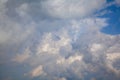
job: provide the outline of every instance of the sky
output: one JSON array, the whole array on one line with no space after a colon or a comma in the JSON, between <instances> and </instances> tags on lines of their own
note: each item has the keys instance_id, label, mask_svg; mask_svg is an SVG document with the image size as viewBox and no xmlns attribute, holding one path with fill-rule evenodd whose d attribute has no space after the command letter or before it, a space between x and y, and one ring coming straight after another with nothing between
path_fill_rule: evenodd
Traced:
<instances>
[{"instance_id":1,"label":"sky","mask_svg":"<svg viewBox=\"0 0 120 80\"><path fill-rule=\"evenodd\" d=\"M0 0L0 80L120 80L120 0Z\"/></svg>"}]
</instances>

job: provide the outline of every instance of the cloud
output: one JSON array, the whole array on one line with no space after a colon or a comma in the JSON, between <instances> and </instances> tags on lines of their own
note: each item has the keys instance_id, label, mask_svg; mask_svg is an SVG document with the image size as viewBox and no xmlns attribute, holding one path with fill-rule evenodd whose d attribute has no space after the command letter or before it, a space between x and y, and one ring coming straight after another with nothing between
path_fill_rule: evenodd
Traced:
<instances>
[{"instance_id":1,"label":"cloud","mask_svg":"<svg viewBox=\"0 0 120 80\"><path fill-rule=\"evenodd\" d=\"M30 56L31 51L30 51L28 47L27 49L25 49L24 53L20 54L16 54L16 56L11 60L15 62L21 63L27 60Z\"/></svg>"},{"instance_id":2,"label":"cloud","mask_svg":"<svg viewBox=\"0 0 120 80\"><path fill-rule=\"evenodd\" d=\"M22 3L24 4L20 4L22 5L17 8L16 7L16 12L20 15L18 16L24 17L28 16L27 13L24 12L26 12L28 8L28 4L26 3Z\"/></svg>"},{"instance_id":3,"label":"cloud","mask_svg":"<svg viewBox=\"0 0 120 80\"><path fill-rule=\"evenodd\" d=\"M93 14L101 9L105 6L106 2L106 0L91 0L93 1L85 0L73 0L75 1L71 0L67 1L68 0L44 0L46 1L40 0L42 1L27 2L28 1L24 2L21 2L21 4L19 3L18 7L17 5L15 10L14 8L14 14L19 15L19 17L25 18L24 17L29 19L30 20L31 18L35 20L46 19L77 19L92 15Z\"/></svg>"},{"instance_id":4,"label":"cloud","mask_svg":"<svg viewBox=\"0 0 120 80\"><path fill-rule=\"evenodd\" d=\"M59 78L61 79L57 79L60 80L66 80L66 78Z\"/></svg>"},{"instance_id":5,"label":"cloud","mask_svg":"<svg viewBox=\"0 0 120 80\"><path fill-rule=\"evenodd\" d=\"M30 65L30 66L32 70L28 71L29 72L25 74L32 76L32 78L36 77L41 78L41 76L45 79L51 79L55 80L61 78L59 77L64 77L67 79L73 79L74 77L78 79L84 78L87 77L85 74L89 75L92 74L94 75L97 74L100 76L104 77L105 76L99 73L103 73L100 69L104 67L100 65L102 65L103 64L101 55L104 57L106 52L113 52L117 49L118 49L117 44L116 47L112 48L108 47L111 45L113 45L117 38L112 36L106 35L102 33L99 31L102 27L107 25L106 20L97 18L98 19L92 18L88 19L88 18L83 20L77 21L71 21L69 24L65 25L67 27L62 28L57 31L45 32L40 39L36 40L40 43L39 44L33 45L31 45L29 49L30 49L31 52L25 50L21 55L17 55L14 60L18 62L23 62L21 63L27 62L24 64ZM111 70L115 70L112 72L116 74L116 69L110 64L111 67L109 67L106 57L103 60L106 59L105 63L106 63L105 67L107 67L108 72L111 72ZM44 72L47 75L43 75ZM28 54L26 53L30 53L33 55ZM96 62L99 61L100 63ZM87 73L84 72L87 71ZM38 67L33 67L36 66ZM97 55L97 59L96 57ZM42 68L41 66L42 64Z\"/></svg>"},{"instance_id":6,"label":"cloud","mask_svg":"<svg viewBox=\"0 0 120 80\"><path fill-rule=\"evenodd\" d=\"M118 5L120 5L120 0L115 0Z\"/></svg>"},{"instance_id":7,"label":"cloud","mask_svg":"<svg viewBox=\"0 0 120 80\"><path fill-rule=\"evenodd\" d=\"M34 30L34 21L29 24L24 24L20 22L16 21L18 20L14 21L7 13L7 12L9 9L8 10L7 5L8 1L6 0L5 1L1 0L2 2L0 4L1 4L0 7L0 43L1 45L8 42L14 43L18 43L19 40L20 42L26 39Z\"/></svg>"},{"instance_id":8,"label":"cloud","mask_svg":"<svg viewBox=\"0 0 120 80\"><path fill-rule=\"evenodd\" d=\"M10 41L12 43L18 43L18 41L21 42L27 38L33 31L34 30L32 26L33 25L29 26L29 29L24 29L20 26L23 26L16 23L9 21L11 22L6 23L6 21L0 28L1 28L0 33L1 33L0 36L0 44L2 44L6 43ZM5 26L6 27L3 26L4 24ZM12 28L9 28L10 27Z\"/></svg>"},{"instance_id":9,"label":"cloud","mask_svg":"<svg viewBox=\"0 0 120 80\"><path fill-rule=\"evenodd\" d=\"M86 19L76 20L72 20L63 24L64 26L55 31L56 30L46 31L41 34L43 35L39 35L39 39L37 36L37 39L32 39L38 42L31 41L30 39L30 44L26 44L27 47L29 47L29 48L23 47L22 52L13 56L15 57L11 59L17 63L17 64L22 63L21 65L29 65L30 69L24 73L28 76L33 76L29 78L37 78L49 79L53 80L60 79L63 77L67 80L67 79L71 79L76 78L76 80L79 79L83 79L91 74L94 75L98 74L100 76L104 77L104 75L100 73L105 73L100 70L101 68L105 68L107 67L108 72L111 72L113 69L113 73L116 74L116 68L114 68L112 64L108 64L109 61L107 61L106 53L111 52L113 52L118 49L119 44L117 45L116 43L116 47L111 48L110 45L115 45L114 42L119 39L115 36L106 35L100 32L100 29L105 26L107 25L106 19L104 18L84 18ZM97 80L98 78L94 76L93 76L92 76L89 78L95 77ZM52 26L57 26L58 23ZM48 23L46 20L44 23ZM104 66L100 66L104 64L106 65ZM105 60L105 63L102 61ZM38 35L33 34L36 36Z\"/></svg>"},{"instance_id":10,"label":"cloud","mask_svg":"<svg viewBox=\"0 0 120 80\"><path fill-rule=\"evenodd\" d=\"M106 59L107 67L109 67L109 70L113 71L118 77L120 74L119 63L120 57L120 53L107 53L106 55Z\"/></svg>"},{"instance_id":11,"label":"cloud","mask_svg":"<svg viewBox=\"0 0 120 80\"><path fill-rule=\"evenodd\" d=\"M82 60L82 56L78 55L74 55L76 56L72 56L67 59L62 58L59 60L57 60L57 64L71 64L75 62L76 61L81 61Z\"/></svg>"},{"instance_id":12,"label":"cloud","mask_svg":"<svg viewBox=\"0 0 120 80\"><path fill-rule=\"evenodd\" d=\"M90 51L91 50L93 52L99 51L102 47L102 46L103 45L94 43L91 47Z\"/></svg>"},{"instance_id":13,"label":"cloud","mask_svg":"<svg viewBox=\"0 0 120 80\"><path fill-rule=\"evenodd\" d=\"M43 35L43 38L41 42L40 41L40 46L38 46L37 50L38 54L47 53L54 54L58 54L61 48L63 47L69 49L71 48L69 42L70 44L70 40L68 35L67 32L64 31L63 30L61 35L63 36L59 36L59 32L58 34L57 32L58 35L57 35L53 33L45 33L47 34ZM60 32L61 34L61 31Z\"/></svg>"},{"instance_id":14,"label":"cloud","mask_svg":"<svg viewBox=\"0 0 120 80\"><path fill-rule=\"evenodd\" d=\"M64 18L62 19L67 18L76 18L81 17L79 18L87 16L95 12L101 8L105 3L105 0L93 0L89 2L88 0L79 0L81 1L77 0L73 0L75 1L71 0L70 1L64 0L45 0L47 1L43 1L41 4L44 10L46 10L46 11L48 14L49 15L56 18Z\"/></svg>"},{"instance_id":15,"label":"cloud","mask_svg":"<svg viewBox=\"0 0 120 80\"><path fill-rule=\"evenodd\" d=\"M90 79L93 80L97 80L101 79L110 80L119 80L119 76L120 71L119 64L119 55L120 49L119 51L120 43L119 45L120 36L114 36L105 34L100 31L103 27L108 26L108 18L90 17L93 14L103 8L106 3L106 0L90 0L92 1L84 0L68 0L70 1L64 0L40 0L32 1L22 0L18 1L14 0L5 1L1 0L0 5L0 46L0 60L3 64L5 62L4 59L8 58L5 55L9 56L7 65L8 65L9 69L13 68L17 68L16 75L20 76L26 79L26 77L30 79L36 79L34 78L45 80L81 80L79 79L86 80ZM9 73L3 71L3 74L9 74L13 73L12 69ZM16 66L15 64L19 64L21 66ZM9 59L13 61L9 61ZM14 77L14 75L10 75Z\"/></svg>"},{"instance_id":16,"label":"cloud","mask_svg":"<svg viewBox=\"0 0 120 80\"><path fill-rule=\"evenodd\" d=\"M0 0L0 53L1 57L0 55L0 60L2 64L4 63L8 63L10 61L10 57L11 59L13 55L16 55L16 53L20 53L20 52L19 48L20 49L24 46L25 48L26 44L28 44L31 39L32 37L33 39L33 34L35 30L35 26L36 26L34 21L31 21L29 24L25 22L23 24L20 20L19 22L17 18L17 20L14 20L12 16L8 15L12 12L14 11L10 9L14 9L13 8L12 6L14 5L9 5L8 7L9 0ZM10 10L10 11L8 14L7 12ZM16 19L15 15L14 16Z\"/></svg>"},{"instance_id":17,"label":"cloud","mask_svg":"<svg viewBox=\"0 0 120 80\"><path fill-rule=\"evenodd\" d=\"M111 61L112 62L117 59L120 58L120 53L111 53L113 54L108 53L107 55L107 59Z\"/></svg>"},{"instance_id":18,"label":"cloud","mask_svg":"<svg viewBox=\"0 0 120 80\"><path fill-rule=\"evenodd\" d=\"M31 57L27 62L32 66L43 65L44 71L47 74L46 79L50 77L50 79L54 79L52 78L57 77L59 78L62 73L64 73L62 77L69 78L70 78L70 74L74 74L73 75L71 78L71 79L76 76L76 78L80 79L85 77L85 75L84 71L87 71L89 75L90 73L95 75L95 73L100 74L99 71L100 65L104 64L101 59L102 59L101 55L106 56L105 53L106 49L110 47L108 47L115 39L115 38L111 36L103 34L99 31L102 27L106 26L107 24L105 19L95 18L89 18L78 21L75 20L66 25L66 27L62 28L57 31L53 31L46 33L44 33L42 37L39 41L39 45L38 43L36 48L35 48L31 46L35 51ZM106 40L110 40L107 42L106 44ZM68 75L69 76L64 76L64 75ZM100 63L96 62L99 61ZM84 32L81 31L85 30L84 31ZM58 69L55 68L57 67ZM101 75L103 76L102 73ZM40 77L39 75L38 77ZM92 28L89 28L90 27ZM105 45L102 45L103 44ZM77 46L79 47L76 47ZM75 47L77 48L74 48ZM94 65L95 64L97 65ZM54 74L51 74L52 73Z\"/></svg>"},{"instance_id":19,"label":"cloud","mask_svg":"<svg viewBox=\"0 0 120 80\"><path fill-rule=\"evenodd\" d=\"M39 66L32 70L29 74L31 77L37 77L43 74L45 74L43 70L43 66L39 65L41 66Z\"/></svg>"},{"instance_id":20,"label":"cloud","mask_svg":"<svg viewBox=\"0 0 120 80\"><path fill-rule=\"evenodd\" d=\"M33 36L32 33L33 35L34 30L34 26L32 24L26 25L22 25L18 23L11 20L10 22L9 18L2 18L0 22L2 22L2 24L0 24L0 46L1 44L0 49L0 55L2 55L1 60L1 61L6 62L10 61L9 60L12 56L13 55L15 54L16 56L16 53L20 53L19 50L20 48L27 45ZM8 55L12 54L11 55L11 56Z\"/></svg>"}]
</instances>

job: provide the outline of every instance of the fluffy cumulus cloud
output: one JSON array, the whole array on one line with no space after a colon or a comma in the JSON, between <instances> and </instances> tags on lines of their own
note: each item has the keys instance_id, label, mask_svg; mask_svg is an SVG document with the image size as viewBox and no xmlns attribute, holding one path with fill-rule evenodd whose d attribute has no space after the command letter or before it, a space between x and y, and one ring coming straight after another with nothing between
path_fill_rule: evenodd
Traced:
<instances>
[{"instance_id":1,"label":"fluffy cumulus cloud","mask_svg":"<svg viewBox=\"0 0 120 80\"><path fill-rule=\"evenodd\" d=\"M100 77L103 79L110 79L112 80L114 78L119 79L119 70L118 66L114 66L114 64L117 65L119 65L115 62L118 61L119 62L119 52L118 48L119 44L114 44L115 41L118 40L119 36L115 36L107 35L104 34L99 31L102 27L106 26L107 24L105 19L95 18L89 18L85 19L78 21L75 20L70 22L66 27L59 29L61 30L44 33L43 35L39 41L36 47L32 46L31 47L32 50L31 51L30 53L32 53L29 58L24 60L25 64L30 65L32 68L33 69L23 74L28 74L25 76L27 76L31 75L33 79L37 77L38 77L41 79L55 80L64 79L64 78L67 80L71 79L75 79L77 80L81 79L86 80L88 76L90 80L91 79L99 79ZM114 74L113 77L109 78L111 74ZM106 69L105 72L100 70L102 69ZM23 53L24 57L23 58L27 55ZM106 75L105 77L103 73L107 74ZM84 27L86 28L83 32ZM34 51L33 53L32 51L34 48ZM14 61L16 59L15 57ZM88 28L91 27L90 29ZM117 51L116 53L114 52Z\"/></svg>"},{"instance_id":2,"label":"fluffy cumulus cloud","mask_svg":"<svg viewBox=\"0 0 120 80\"><path fill-rule=\"evenodd\" d=\"M108 17L97 17L93 15L98 15L102 13L101 11L105 9L107 4L107 0L68 0L34 0L36 1L28 0L0 0L0 66L0 79L3 80L120 80L120 51L119 49L120 45L120 35L109 35L101 32L101 29L107 26L109 26ZM119 0L115 0L119 5Z\"/></svg>"}]
</instances>

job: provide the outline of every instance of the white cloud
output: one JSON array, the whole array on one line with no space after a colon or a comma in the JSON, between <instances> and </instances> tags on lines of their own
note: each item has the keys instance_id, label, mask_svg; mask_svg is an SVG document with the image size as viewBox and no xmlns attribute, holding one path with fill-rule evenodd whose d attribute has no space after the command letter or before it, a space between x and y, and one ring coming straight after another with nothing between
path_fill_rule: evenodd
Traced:
<instances>
[{"instance_id":1,"label":"white cloud","mask_svg":"<svg viewBox=\"0 0 120 80\"><path fill-rule=\"evenodd\" d=\"M120 73L120 68L119 68L115 67L116 66L118 65L118 67L119 67L119 64L120 63L113 64L118 60L120 60L120 53L107 53L106 56L106 63L108 68L109 66L108 70L112 70L115 74L119 75Z\"/></svg>"},{"instance_id":2,"label":"white cloud","mask_svg":"<svg viewBox=\"0 0 120 80\"><path fill-rule=\"evenodd\" d=\"M107 71L108 71L115 74L117 78L118 77L119 78L120 73L120 69L115 68L113 64L114 63L110 63L109 61L105 63L107 64L106 67Z\"/></svg>"},{"instance_id":3,"label":"white cloud","mask_svg":"<svg viewBox=\"0 0 120 80\"><path fill-rule=\"evenodd\" d=\"M44 71L43 70L43 66L41 65L32 70L29 74L31 77L37 77L43 75L43 74L46 75Z\"/></svg>"},{"instance_id":4,"label":"white cloud","mask_svg":"<svg viewBox=\"0 0 120 80\"><path fill-rule=\"evenodd\" d=\"M58 54L61 48L63 47L69 50L71 48L70 44L70 40L71 41L69 36L66 31L62 31L62 34L60 30L60 34L60 35L57 35L53 33L48 33L44 34L39 46L38 45L37 51L38 53L36 54L41 54L45 53L52 54ZM57 33L58 34L59 34L59 32Z\"/></svg>"},{"instance_id":5,"label":"white cloud","mask_svg":"<svg viewBox=\"0 0 120 80\"><path fill-rule=\"evenodd\" d=\"M16 56L11 60L15 62L21 63L25 61L29 58L30 58L30 53L32 52L28 49L30 48L25 49L25 51L21 54L16 54Z\"/></svg>"},{"instance_id":6,"label":"white cloud","mask_svg":"<svg viewBox=\"0 0 120 80\"><path fill-rule=\"evenodd\" d=\"M69 69L70 73L70 74L74 74L76 76L80 79L81 77L84 78L85 74L88 74L83 72L86 71L87 71L93 74L94 74L100 71L99 69L101 66L99 65L102 65L101 54L104 58L106 52L113 52L118 49L118 46L119 44L112 48L108 47L111 45L112 47L117 38L109 35L106 35L100 32L100 29L105 26L107 25L106 20L107 19L95 18L84 18L86 19L77 20L73 20L63 25L66 26L59 29L60 30L45 32L43 33L42 37L38 38L37 37L37 42L39 42L39 44L33 45L30 46L30 49L33 50L32 55L30 55L29 59L23 59L23 63L25 60L29 66L29 63L31 68L32 68L32 71L28 72L27 76L28 75L32 76L32 78L41 76L45 78L46 79L56 77L55 79L59 79L59 76L55 76L57 75L61 75L63 72L64 74L62 75L69 75L69 72L67 72ZM45 66L44 70L43 72L43 67L40 67L37 65L41 65ZM114 67L107 67L116 70ZM34 68L33 66L37 66L39 67ZM48 75L43 75L45 73ZM45 22L46 24L48 23L46 22ZM107 63L107 61L104 62ZM100 63L97 62L99 61ZM74 47L75 45L75 49Z\"/></svg>"},{"instance_id":7,"label":"white cloud","mask_svg":"<svg viewBox=\"0 0 120 80\"><path fill-rule=\"evenodd\" d=\"M120 53L119 49L118 49L120 45L116 43L114 43L113 46L110 47L106 52L106 65L108 68L107 69L112 72L118 77L119 77L120 73L119 63L120 59ZM119 42L118 40L117 42Z\"/></svg>"},{"instance_id":8,"label":"white cloud","mask_svg":"<svg viewBox=\"0 0 120 80\"><path fill-rule=\"evenodd\" d=\"M106 54L107 59L111 61L109 62L112 62L116 60L116 59L120 59L120 53L110 53Z\"/></svg>"},{"instance_id":9,"label":"white cloud","mask_svg":"<svg viewBox=\"0 0 120 80\"><path fill-rule=\"evenodd\" d=\"M90 0L92 1L86 0L73 0L75 1L71 0L67 1L68 0L48 0L44 1L41 3L42 7L47 13L49 15L55 18L64 18L62 19L67 18L79 18L87 16L93 13L103 7L106 2L105 0Z\"/></svg>"},{"instance_id":10,"label":"white cloud","mask_svg":"<svg viewBox=\"0 0 120 80\"><path fill-rule=\"evenodd\" d=\"M45 54L43 53L52 54L59 54L61 49L64 48L65 48L67 52L70 52L72 50L72 46L71 44L75 42L79 39L80 35L85 33L90 32L90 33L92 36L91 32L98 32L102 27L108 25L104 22L106 21L105 19L93 18L85 18L87 19L83 19L79 21L74 20L70 21L67 25L64 25L66 26L62 28L57 31L47 32L43 34L42 39L41 39L39 44L37 48L37 54ZM89 28L90 27L92 28Z\"/></svg>"},{"instance_id":11,"label":"white cloud","mask_svg":"<svg viewBox=\"0 0 120 80\"><path fill-rule=\"evenodd\" d=\"M57 60L57 64L71 64L75 62L76 61L81 61L83 57L84 56L78 55L74 55L76 56L72 56L67 59L63 58L63 57Z\"/></svg>"},{"instance_id":12,"label":"white cloud","mask_svg":"<svg viewBox=\"0 0 120 80\"><path fill-rule=\"evenodd\" d=\"M65 21L67 20L60 21L62 20L55 21L43 20L36 22L33 20L35 19L34 15L41 13L41 12L38 11L43 11L42 13L48 16L54 18L68 19L73 18L79 18L91 15L93 13L103 7L106 1L104 0L90 0L92 1L86 0L68 0L70 1L64 0L44 0L46 1L42 1L39 3L25 3L21 4L15 8L16 14L18 14L23 20L24 24L14 21L4 13L6 9L0 7L0 11L2 11L0 14L0 26L0 44L6 44L11 42L11 44L16 44L22 41L27 44L23 45L19 45L23 48L26 46L30 47L29 49L25 49L25 51L20 51L24 53L19 54L17 53L12 60L13 61L18 63L22 63L26 62L32 69L30 72L29 70L27 75L28 75L32 77L32 78L42 76L46 78L46 80L48 76L53 77L57 77L54 79L61 80L66 80L66 74L68 78L72 74L80 79L84 77L87 71L90 73L95 74L93 73L99 71L100 65L102 64L101 55L104 57L106 55L105 53L111 52L114 54L107 54L107 56L105 59L106 66L110 69L115 71L115 72L119 73L116 68L113 67L113 63L109 63L109 61L113 60L113 62L117 59L119 55L114 51L118 51L119 45L114 45L114 42L116 42L117 38L112 36L106 35L100 32L100 29L107 25L106 19L100 18L86 18L78 20L71 20ZM28 41L29 45L28 43L24 41L27 39L27 41L31 35L36 36L35 42L33 38L30 42ZM33 12L34 7L36 7L40 9L41 10L34 10ZM109 46L117 46L115 47L109 48L111 47ZM63 78L61 78L60 79L61 73ZM93 59L96 58L96 55L98 59ZM34 14L34 11L37 12ZM33 66L37 66L38 67L33 67ZM43 31L43 35L41 34ZM100 63L96 62L99 61ZM36 34L33 33L35 32ZM40 55L43 54L45 55Z\"/></svg>"},{"instance_id":13,"label":"white cloud","mask_svg":"<svg viewBox=\"0 0 120 80\"><path fill-rule=\"evenodd\" d=\"M92 44L90 51L93 52L95 52L101 50L103 48L101 44L93 43L95 44Z\"/></svg>"},{"instance_id":14,"label":"white cloud","mask_svg":"<svg viewBox=\"0 0 120 80\"><path fill-rule=\"evenodd\" d=\"M44 33L42 37L43 38L38 39L39 43L37 46L37 48L32 48L36 51L35 52L31 58L28 60L29 64L33 64L31 66L41 65L46 66L45 71L46 74L47 72L47 76L56 77L55 73L56 74L65 73L63 72L69 69L74 74L78 76L83 77L84 74L81 72L85 70L91 72L98 71L98 66L100 65L94 66L90 62L89 64L85 63L84 59L90 54L93 58L96 56L92 55L92 51L95 52L98 57L98 61L99 59L100 61L99 54L96 53L100 50L104 57L104 48L102 52L103 45L100 44L102 44L108 45L114 39L110 36L107 36L101 33L100 32L99 30L103 27L107 25L106 21L105 19L95 18L88 18L78 21L74 20L69 22L69 24L63 26L67 26L63 28L62 28L57 31L53 31ZM78 45L78 50L73 48L73 46L75 46ZM106 44L106 40L109 39L110 42L108 42L108 44ZM95 63L97 61L95 60L91 60ZM58 68L59 66L59 70L56 70L56 66ZM49 74L52 72L54 74ZM88 50L88 54L86 53ZM91 47L88 46L91 45ZM105 48L106 50L106 45ZM67 72L66 74L68 74ZM93 49L90 49L91 48ZM76 53L77 52L79 53Z\"/></svg>"}]
</instances>

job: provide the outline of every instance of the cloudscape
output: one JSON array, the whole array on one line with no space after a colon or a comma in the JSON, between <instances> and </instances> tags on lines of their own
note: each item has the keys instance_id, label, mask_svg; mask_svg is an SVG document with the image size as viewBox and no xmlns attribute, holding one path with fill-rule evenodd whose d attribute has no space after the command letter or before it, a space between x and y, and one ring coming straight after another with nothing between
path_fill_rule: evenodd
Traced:
<instances>
[{"instance_id":1,"label":"cloudscape","mask_svg":"<svg viewBox=\"0 0 120 80\"><path fill-rule=\"evenodd\" d=\"M0 80L120 80L120 0L0 0Z\"/></svg>"}]
</instances>

